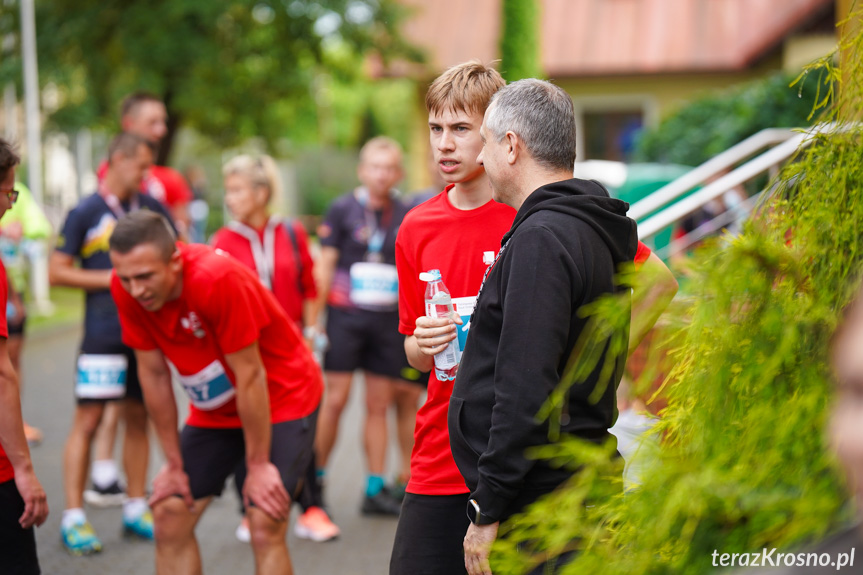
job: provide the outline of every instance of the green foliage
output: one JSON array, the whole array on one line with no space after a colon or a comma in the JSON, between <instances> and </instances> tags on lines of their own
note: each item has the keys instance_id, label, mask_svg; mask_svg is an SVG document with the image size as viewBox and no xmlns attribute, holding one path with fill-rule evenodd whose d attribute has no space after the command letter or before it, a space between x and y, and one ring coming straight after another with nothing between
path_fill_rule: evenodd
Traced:
<instances>
[{"instance_id":1,"label":"green foliage","mask_svg":"<svg viewBox=\"0 0 863 575\"><path fill-rule=\"evenodd\" d=\"M500 68L502 76L508 82L530 77L541 78L543 73L540 60L540 45L539 41L540 25L539 5L536 0L504 0L502 7L502 24L500 42L501 63Z\"/></svg>"},{"instance_id":2,"label":"green foliage","mask_svg":"<svg viewBox=\"0 0 863 575\"><path fill-rule=\"evenodd\" d=\"M797 548L819 538L851 517L846 494L833 458L826 449L825 430L832 393L828 356L829 339L842 310L859 287L863 258L860 241L863 224L863 161L859 123L863 108L863 37L862 33L847 43L841 96L823 120L837 122L829 133L818 137L780 172L777 191L738 239L723 238L697 252L693 266L697 275L690 285L693 297L683 304L679 319L685 322L663 342L670 366L663 392L669 403L653 433L662 443L638 489L624 493L612 458L613 444L600 449L568 437L534 454L580 470L566 486L507 524L493 550L492 565L495 575L523 573L546 558L574 548L581 552L560 572L620 575L697 574L713 571L711 554ZM624 317L627 310L606 300L585 311L595 320L598 341L606 341L604 331ZM825 78L841 77L825 58Z\"/></svg>"},{"instance_id":3,"label":"green foliage","mask_svg":"<svg viewBox=\"0 0 863 575\"><path fill-rule=\"evenodd\" d=\"M119 100L132 91L146 89L164 97L174 129L179 124L192 127L221 146L230 146L251 137L260 137L271 146L281 137L296 141L317 141L317 76L325 64L327 49L338 45L358 59L373 51L387 58L398 56L415 58L417 53L403 42L396 31L403 10L394 0L208 0L48 0L37 2L37 31L41 82L58 86L59 103L51 112L49 127L70 131L79 127L116 127ZM0 67L0 81L20 75L18 54L10 54ZM5 14L0 20L1 28L14 30L14 19Z\"/></svg>"},{"instance_id":4,"label":"green foliage","mask_svg":"<svg viewBox=\"0 0 863 575\"><path fill-rule=\"evenodd\" d=\"M813 107L818 103L824 106L823 96L830 91L833 79L829 75L809 78L807 73L795 83L795 76L780 72L762 80L753 81L720 93L712 93L695 100L663 120L658 127L644 132L638 142L635 154L636 161L666 162L697 166L762 129L774 127L804 127L811 124Z\"/></svg>"}]
</instances>

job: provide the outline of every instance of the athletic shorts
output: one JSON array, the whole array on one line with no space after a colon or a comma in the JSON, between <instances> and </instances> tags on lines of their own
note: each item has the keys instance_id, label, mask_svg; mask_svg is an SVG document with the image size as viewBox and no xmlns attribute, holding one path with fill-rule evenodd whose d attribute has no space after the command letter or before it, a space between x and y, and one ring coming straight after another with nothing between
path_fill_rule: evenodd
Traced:
<instances>
[{"instance_id":1,"label":"athletic shorts","mask_svg":"<svg viewBox=\"0 0 863 575\"><path fill-rule=\"evenodd\" d=\"M374 374L427 385L428 378L420 378L421 374L408 364L404 349L404 336L398 332L398 311L384 312L337 308L329 306L328 310L326 330L330 345L324 357L324 370L336 372L352 372L357 369L362 369Z\"/></svg>"},{"instance_id":2,"label":"athletic shorts","mask_svg":"<svg viewBox=\"0 0 863 575\"><path fill-rule=\"evenodd\" d=\"M25 504L17 489L13 479L0 484L0 571L5 575L37 575L41 573L38 561L34 528L22 529L18 521L25 509Z\"/></svg>"},{"instance_id":3,"label":"athletic shorts","mask_svg":"<svg viewBox=\"0 0 863 575\"><path fill-rule=\"evenodd\" d=\"M464 538L470 523L466 513L469 497L468 493L456 495L422 495L406 493L402 504L390 562L390 575L456 575L465 573L463 543Z\"/></svg>"},{"instance_id":4,"label":"athletic shorts","mask_svg":"<svg viewBox=\"0 0 863 575\"><path fill-rule=\"evenodd\" d=\"M143 402L143 393L139 382L136 358L133 350L125 347L116 350L112 353L96 352L88 351L85 346L78 355L75 388L76 399L79 404L97 402L103 402L127 399Z\"/></svg>"},{"instance_id":5,"label":"athletic shorts","mask_svg":"<svg viewBox=\"0 0 863 575\"><path fill-rule=\"evenodd\" d=\"M188 476L190 488L194 499L221 495L227 478L236 472L235 480L241 490L246 477L244 436L242 428L203 428L186 425L182 430L180 440L185 472ZM295 500L303 483L303 479L312 456L317 414L317 410L309 416L272 425L270 461L278 468L288 494Z\"/></svg>"},{"instance_id":6,"label":"athletic shorts","mask_svg":"<svg viewBox=\"0 0 863 575\"><path fill-rule=\"evenodd\" d=\"M20 321L16 322L13 321L12 318L8 317L8 308L7 311L7 321L8 335L9 337L18 336L23 336L25 332L27 316L25 315ZM23 293L18 293L19 297L23 302L24 295Z\"/></svg>"}]
</instances>

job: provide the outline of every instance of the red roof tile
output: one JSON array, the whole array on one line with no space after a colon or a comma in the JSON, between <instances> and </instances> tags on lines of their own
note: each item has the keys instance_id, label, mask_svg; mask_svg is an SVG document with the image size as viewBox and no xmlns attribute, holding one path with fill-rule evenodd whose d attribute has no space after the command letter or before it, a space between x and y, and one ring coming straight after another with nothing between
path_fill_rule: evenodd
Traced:
<instances>
[{"instance_id":1,"label":"red roof tile","mask_svg":"<svg viewBox=\"0 0 863 575\"><path fill-rule=\"evenodd\" d=\"M786 36L830 8L835 0L540 0L542 13L542 61L547 74L552 77L628 74L646 74L738 70L746 68L780 44ZM487 62L497 58L501 0L401 0L415 9L415 14L404 26L405 37L427 50L430 70L436 73L452 65L474 58Z\"/></svg>"}]
</instances>

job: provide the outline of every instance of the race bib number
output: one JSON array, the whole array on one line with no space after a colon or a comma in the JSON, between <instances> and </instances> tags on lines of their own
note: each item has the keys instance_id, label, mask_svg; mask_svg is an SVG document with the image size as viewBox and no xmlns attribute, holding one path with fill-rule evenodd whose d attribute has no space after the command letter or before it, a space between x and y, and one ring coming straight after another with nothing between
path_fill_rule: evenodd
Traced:
<instances>
[{"instance_id":1,"label":"race bib number","mask_svg":"<svg viewBox=\"0 0 863 575\"><path fill-rule=\"evenodd\" d=\"M76 397L92 399L116 399L123 398L125 394L128 369L128 358L122 354L82 354L78 356L76 390Z\"/></svg>"},{"instance_id":2,"label":"race bib number","mask_svg":"<svg viewBox=\"0 0 863 575\"><path fill-rule=\"evenodd\" d=\"M463 325L457 326L458 340L459 346L458 359L459 363L465 346L468 333L470 326L470 319L475 307L476 301L476 296L467 296L469 297L453 298L452 302L454 310L461 318Z\"/></svg>"},{"instance_id":3,"label":"race bib number","mask_svg":"<svg viewBox=\"0 0 863 575\"><path fill-rule=\"evenodd\" d=\"M395 308L398 303L398 280L397 271L395 265L371 262L359 262L352 265L350 269L350 278L351 282L350 299L357 307L384 308Z\"/></svg>"},{"instance_id":4,"label":"race bib number","mask_svg":"<svg viewBox=\"0 0 863 575\"><path fill-rule=\"evenodd\" d=\"M174 365L169 363L174 376L181 385L192 403L196 408L206 411L217 409L232 399L236 392L227 375L222 364L219 360L215 360L205 368L195 374L187 375L180 374Z\"/></svg>"}]
</instances>

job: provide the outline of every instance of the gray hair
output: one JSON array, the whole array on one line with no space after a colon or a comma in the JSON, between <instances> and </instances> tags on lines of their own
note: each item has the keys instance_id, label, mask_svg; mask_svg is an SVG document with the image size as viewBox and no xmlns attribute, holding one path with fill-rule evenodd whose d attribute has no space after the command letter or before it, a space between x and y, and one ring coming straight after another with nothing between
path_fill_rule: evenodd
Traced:
<instances>
[{"instance_id":1,"label":"gray hair","mask_svg":"<svg viewBox=\"0 0 863 575\"><path fill-rule=\"evenodd\" d=\"M548 82L536 79L524 79L512 83L500 89L493 97L487 112L486 128L499 143L509 131L516 134L524 143L527 150L536 162L547 168L573 170L576 154L576 130L573 104L569 95L561 88Z\"/></svg>"}]
</instances>

